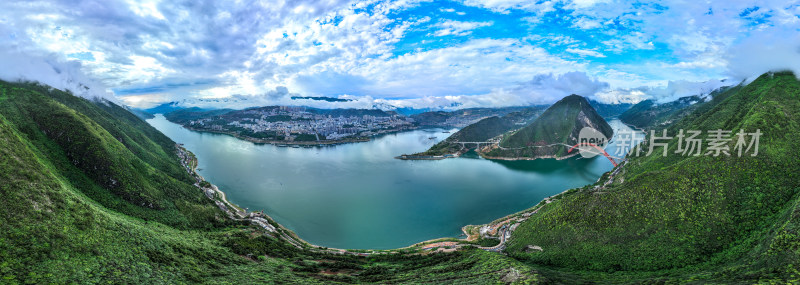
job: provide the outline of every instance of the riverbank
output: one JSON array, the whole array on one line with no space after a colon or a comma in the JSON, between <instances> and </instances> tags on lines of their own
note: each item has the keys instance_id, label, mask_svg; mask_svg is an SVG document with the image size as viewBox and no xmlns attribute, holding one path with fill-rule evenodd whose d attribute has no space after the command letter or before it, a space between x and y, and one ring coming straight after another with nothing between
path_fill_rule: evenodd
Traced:
<instances>
[{"instance_id":1,"label":"riverbank","mask_svg":"<svg viewBox=\"0 0 800 285\"><path fill-rule=\"evenodd\" d=\"M178 156L186 171L197 181L193 185L204 192L203 193L217 205L219 209L226 213L230 219L238 221L247 221L260 227L273 237L284 240L296 247L301 249L311 247L316 247L299 238L295 233L279 224L262 211L260 212L250 212L227 200L226 194L216 186L207 181L196 171L198 165L196 156L179 144L176 147Z\"/></svg>"},{"instance_id":2,"label":"riverbank","mask_svg":"<svg viewBox=\"0 0 800 285\"><path fill-rule=\"evenodd\" d=\"M219 130L199 129L186 125L178 124L187 129L198 132L203 132L227 135L243 140L259 144L287 145L308 146L335 145L340 144L366 142L371 141L373 137L414 130L419 129L419 126L409 128L386 130L380 130L374 133L370 136L366 136L335 140L303 141L270 140L260 139L241 135L235 132Z\"/></svg>"},{"instance_id":3,"label":"riverbank","mask_svg":"<svg viewBox=\"0 0 800 285\"><path fill-rule=\"evenodd\" d=\"M435 155L424 155L414 154L408 155L404 154L399 156L394 157L397 159L404 160L440 160L450 158L455 158L459 157L464 153L467 151L460 151L458 152L453 154Z\"/></svg>"},{"instance_id":4,"label":"riverbank","mask_svg":"<svg viewBox=\"0 0 800 285\"><path fill-rule=\"evenodd\" d=\"M426 251L437 252L451 252L467 246L476 247L483 250L494 252L501 252L505 249L505 245L519 225L536 214L547 205L558 200L568 192L573 191L578 188L572 188L559 193L545 198L534 206L528 209L504 216L485 224L477 225L467 225L461 228L463 238L442 238L434 239L418 243L407 248L418 248ZM621 162L618 166L602 175L594 184L600 184L591 189L597 193L604 193L603 191L609 184L613 182L617 175L623 171L623 166L627 163L627 159ZM497 239L499 243L493 246L482 246L476 245L476 241L482 239ZM544 251L542 247L534 245L530 245L527 249L531 250Z\"/></svg>"},{"instance_id":5,"label":"riverbank","mask_svg":"<svg viewBox=\"0 0 800 285\"><path fill-rule=\"evenodd\" d=\"M191 152L184 148L181 144L176 144L178 158L185 169L197 181L193 184L204 193L206 197L210 199L231 219L237 221L247 221L257 226L265 231L265 233L273 237L287 242L299 249L304 249L316 252L323 252L335 254L348 254L362 256L367 256L377 254L390 254L415 253L415 249L407 248L411 251L405 251L401 249L374 250L368 249L342 249L319 246L310 243L302 239L294 232L278 223L267 214L262 211L250 211L246 208L242 208L228 200L226 194L216 186L205 180L197 171L198 164L196 156Z\"/></svg>"},{"instance_id":6,"label":"riverbank","mask_svg":"<svg viewBox=\"0 0 800 285\"><path fill-rule=\"evenodd\" d=\"M208 140L212 137L203 137L199 132L191 132L180 126L173 123L168 125L175 126L174 130L167 129L167 134L171 134L176 137L183 137L187 143L186 147L195 150L199 151L198 157L208 158L214 164L203 163L198 166L208 170L218 169L220 163L224 163L229 160L234 161L245 161L248 159L253 159L253 161L262 161L269 158L276 159L283 162L287 157L306 159L311 159L322 154L322 158L329 162L324 163L338 162L347 157L353 156L350 152L353 146L345 148L327 148L319 149L319 153L315 152L289 152L281 151L277 148L271 146L251 147L243 149L243 151L251 149L240 156L237 150L237 155L233 155L228 151L223 151L221 155L217 155L219 147L237 148L237 145L250 145L250 143L245 142L228 137L218 136L212 136L216 140L221 140L219 144L213 144ZM412 245L413 242L427 240L438 237L452 237L451 239L456 240L456 236L462 232L464 225L473 224L468 220L464 222L448 225L446 232L433 235L428 235L428 238L414 240L409 238L402 239L409 243L401 242L394 242L395 246L391 247L381 248L381 250L342 250L342 252L357 254L373 254L386 253L399 248L403 252L427 252L423 246L416 246ZM276 163L280 166L272 170L274 178L270 178L273 186L256 186L259 191L281 191L277 193L287 193L290 188L293 192L302 191L310 182L313 186L321 183L313 181L319 179L326 180L327 176L316 177L315 179L306 181L302 180L293 181L287 179L284 172L280 171L281 163ZM517 203L516 210L512 212L498 212L496 211L489 215L483 214L477 216L482 216L481 220L469 219L473 221L488 222L498 217L506 216L520 210L526 209L534 205L532 202L537 202L548 196L561 192L567 188L572 188L581 187L595 181L588 181L579 185L571 182L569 186L551 186L543 184L539 186L547 188L558 187L561 189L552 189L558 191L550 191L543 195L527 195L532 197L518 199L521 203ZM525 178L526 181L531 180L525 185L529 185L541 179L531 179L530 175L525 175L519 171L513 171L518 169L511 169L512 171L507 171L509 167L503 164L492 163L487 161L480 162L472 161L465 161L465 166L472 166L465 169L472 169L477 170L489 168L503 173L508 172L512 177L521 176L520 179ZM238 163L234 163L230 166L237 170L233 171L213 172L200 171L204 176L211 175L211 179L235 188L221 188L239 192L240 187L248 187L248 185L231 184L228 177L233 174L235 178L242 173ZM372 151L361 151L357 155L367 155L367 160L364 162L370 165L367 169L373 169L377 165L386 165L390 162L386 158L376 161L370 156L362 153L375 153L375 151L385 151L387 148L385 143L377 144L369 143L364 146L376 146L367 148ZM372 232L381 228L366 224L361 225L357 228L351 228L349 233L343 233L346 234L357 232L361 235L369 236L374 234L376 236L382 236L381 232ZM251 196L242 196L240 193L234 196L226 195L230 197L224 198L222 193L217 194L219 189L215 189L209 185L205 185L204 189L210 189L211 198L221 198L223 203L230 204L226 202L228 198L232 198L236 201L239 199L249 199ZM326 246L333 246L333 250L340 248L344 249L348 248L367 249L372 248L373 243L368 242L364 243L351 243L345 246L349 247L338 247L334 244L323 244ZM428 137L424 131L415 131L414 135L405 135L408 142L419 142L424 138ZM486 239L474 241L472 237L473 242L469 246L492 246L499 243L499 239L495 239L493 243ZM569 167L561 164L546 163L531 165L534 169L544 167ZM248 200L242 200L246 202L242 207L250 207L250 210L258 209L262 209L264 203L247 203ZM491 183L483 183L479 180L468 184L471 187L477 187L481 188L490 187ZM293 238L289 240L299 241L294 244L303 244L309 248L314 250L318 247L313 246L311 242ZM315 236L313 234L315 229L310 229L312 234L308 234L309 230L301 232L310 236L315 244L318 239L324 241L325 237ZM448 191L450 182L435 184L443 191ZM382 215L382 213L393 212L392 208L384 208L376 213L376 215ZM416 164L410 169L431 168L423 165L433 165L424 163L421 165ZM245 218L249 218L249 213L244 213L233 216L238 219ZM366 184L356 183L359 185L371 185L368 187L383 187L365 180ZM309 155L299 156L295 155L291 156L285 155L287 153L310 153ZM331 213L338 213L347 212L349 208L341 208ZM198 167L196 162L192 162L188 160L191 169ZM429 222L435 222L441 219L434 216L429 218ZM280 224L287 223L292 224L295 220L293 219L288 221L280 220ZM336 172L335 177L340 177L348 174ZM397 176L393 173L391 177L398 179L407 176ZM402 145L405 149L410 149L404 140ZM277 236L281 239L287 239L271 232L270 236ZM226 204L227 209L233 210L237 208ZM370 200L370 203L381 203L381 200ZM602 167L603 172L610 170L610 167ZM405 188L411 186L392 186L395 188ZM260 149L266 147L265 150L273 150L265 153ZM430 225L418 225L423 228L427 227L430 228ZM394 164L407 165L398 161ZM433 172L437 172L438 167L434 167ZM465 154L473 158L475 158L475 155ZM407 236L412 236L416 234L404 234ZM279 211L267 213L270 214L275 214ZM457 176L445 176L448 177L455 178ZM405 224L396 224L395 226L400 226ZM327 203L331 203L331 201L326 199ZM187 138L196 137L194 140ZM398 203L396 200L390 203ZM593 180L598 178L600 176L596 176ZM273 187L268 189L262 187ZM446 217L448 215L437 215ZM438 174L433 177L440 177ZM446 200L442 203L449 203ZM507 176L497 176L501 178ZM438 195L428 195L433 197ZM352 221L347 220L348 224ZM389 160L395 160L390 157ZM361 166L366 164L357 164ZM401 182L406 180L397 180ZM284 217L275 217L279 219ZM419 222L423 222L426 220L421 220ZM284 191L283 187L287 187ZM443 230L435 230L441 232ZM394 136L389 137L394 139ZM430 171L425 172L430 174ZM312 166L317 164L315 162ZM462 170L465 168L458 168ZM397 183L389 185L396 185ZM254 223L250 221L247 223ZM266 207L272 209L272 207ZM264 219L269 220L269 218Z\"/></svg>"},{"instance_id":7,"label":"riverbank","mask_svg":"<svg viewBox=\"0 0 800 285\"><path fill-rule=\"evenodd\" d=\"M579 154L578 150L565 156L549 155L540 155L533 157L506 157L490 156L486 154L491 151L498 148L503 149L503 148L499 146L499 142L486 147L477 153L482 157L486 159L495 160L514 161L518 161L542 159L549 159L562 160L571 158Z\"/></svg>"},{"instance_id":8,"label":"riverbank","mask_svg":"<svg viewBox=\"0 0 800 285\"><path fill-rule=\"evenodd\" d=\"M239 135L238 133L226 131L202 129L193 128L185 125L180 125L187 129L198 132L203 132L227 135L243 140L259 144L288 145L297 145L301 146L306 145L310 146L323 145L328 145L348 143L367 142L371 140L369 137L364 137L341 140L333 140L311 141L296 141L274 140L268 140L260 139Z\"/></svg>"}]
</instances>

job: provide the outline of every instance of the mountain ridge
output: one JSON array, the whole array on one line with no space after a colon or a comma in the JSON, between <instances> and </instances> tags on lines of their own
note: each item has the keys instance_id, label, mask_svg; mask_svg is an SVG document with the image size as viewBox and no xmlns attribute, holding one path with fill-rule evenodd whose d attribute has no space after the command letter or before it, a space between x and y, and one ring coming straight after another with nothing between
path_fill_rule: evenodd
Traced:
<instances>
[{"instance_id":1,"label":"mountain ridge","mask_svg":"<svg viewBox=\"0 0 800 285\"><path fill-rule=\"evenodd\" d=\"M510 134L505 135L500 142L488 149L481 150L481 154L488 158L499 159L511 159L566 158L576 154L567 154L568 147L564 145L573 145L578 143L579 132L585 127L593 128L608 138L613 135L613 131L606 121L597 113L586 98L574 94L563 98L551 106L540 116L530 124Z\"/></svg>"}]
</instances>

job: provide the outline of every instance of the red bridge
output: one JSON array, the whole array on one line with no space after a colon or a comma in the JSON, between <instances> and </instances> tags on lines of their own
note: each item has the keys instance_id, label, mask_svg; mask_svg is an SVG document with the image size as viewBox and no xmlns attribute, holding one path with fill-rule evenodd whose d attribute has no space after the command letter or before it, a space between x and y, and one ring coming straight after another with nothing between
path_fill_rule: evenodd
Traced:
<instances>
[{"instance_id":1,"label":"red bridge","mask_svg":"<svg viewBox=\"0 0 800 285\"><path fill-rule=\"evenodd\" d=\"M593 147L599 151L607 158L608 158L615 168L617 164L609 154L603 149L594 144L586 142L582 142L584 143L579 143L571 147L568 151L568 153L572 152L575 148L582 146L589 146Z\"/></svg>"}]
</instances>

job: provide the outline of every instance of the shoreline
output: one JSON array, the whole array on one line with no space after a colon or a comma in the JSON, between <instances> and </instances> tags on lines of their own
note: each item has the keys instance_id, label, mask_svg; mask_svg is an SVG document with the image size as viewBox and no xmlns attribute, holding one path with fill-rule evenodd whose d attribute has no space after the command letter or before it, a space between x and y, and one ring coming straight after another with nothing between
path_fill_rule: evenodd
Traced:
<instances>
[{"instance_id":1,"label":"shoreline","mask_svg":"<svg viewBox=\"0 0 800 285\"><path fill-rule=\"evenodd\" d=\"M261 139L240 135L234 132L217 130L201 129L195 128L178 123L172 122L186 129L189 130L202 133L210 133L228 135L243 140L258 144L287 145L310 146L332 145L353 143L368 142L372 140L372 137L419 129L420 127L416 126L411 128L403 129L396 129L385 131L381 131L377 132L371 136L336 140L306 141L269 140Z\"/></svg>"},{"instance_id":2,"label":"shoreline","mask_svg":"<svg viewBox=\"0 0 800 285\"><path fill-rule=\"evenodd\" d=\"M226 194L216 186L207 181L196 171L198 165L196 156L180 144L176 144L181 163L186 169L189 174L198 181L194 184L199 189L233 220L248 221L264 229L268 235L284 240L297 248L339 254L349 254L363 256L367 256L375 254L416 254L430 252L451 252L465 246L472 246L486 251L501 252L505 247L505 243L519 224L538 212L544 206L554 201L561 195L576 188L567 189L559 193L543 199L538 203L527 209L506 215L485 224L473 225L466 225L461 228L462 235L458 237L446 237L436 238L415 243L408 246L392 249L342 249L326 247L312 244L302 239L290 229L284 227L262 211L258 212L250 212L227 200ZM489 247L484 247L473 242L481 238L488 239L500 239L499 244ZM620 167L610 170L611 174L606 179L613 182L613 177L620 171L624 163L620 163ZM458 157L465 152L460 151L451 157L444 157L437 159L405 159L408 160L436 160ZM521 160L548 159L541 157L536 158L516 159L505 159L508 160ZM567 157L555 158L556 160L571 158ZM479 156L489 159L478 151ZM598 178L598 181L604 178L605 174ZM598 186L601 187L609 183Z\"/></svg>"},{"instance_id":3,"label":"shoreline","mask_svg":"<svg viewBox=\"0 0 800 285\"><path fill-rule=\"evenodd\" d=\"M311 141L290 141L268 140L260 139L244 136L238 134L233 132L213 130L192 128L191 127L176 123L177 124L189 130L197 132L219 134L232 136L232 137L243 140L258 144L287 145L326 145L350 143L367 142L371 140L369 137L357 138L355 139L339 140Z\"/></svg>"},{"instance_id":4,"label":"shoreline","mask_svg":"<svg viewBox=\"0 0 800 285\"><path fill-rule=\"evenodd\" d=\"M410 247L406 247L393 249L343 249L321 246L313 244L304 240L291 230L283 226L263 211L249 211L227 200L227 195L215 185L209 182L197 172L197 157L190 151L184 148L182 144L176 144L177 153L181 163L185 169L196 181L193 185L204 192L206 197L213 201L229 218L235 221L248 221L266 231L266 234L278 239L285 241L297 248L320 252L325 252L333 254L348 254L362 256L367 256L377 254L398 254L405 249L414 249Z\"/></svg>"},{"instance_id":5,"label":"shoreline","mask_svg":"<svg viewBox=\"0 0 800 285\"><path fill-rule=\"evenodd\" d=\"M465 246L473 246L487 251L498 252L502 252L508 239L510 239L514 230L523 222L539 212L543 208L554 201L558 201L560 197L568 192L582 187L568 189L548 197L544 198L539 202L531 207L496 219L484 224L472 225L466 225L461 228L463 238L453 238L449 237L433 239L417 243L409 247L419 247L424 250L434 250L437 252L447 252L455 250ZM628 159L625 159L616 167L604 173L592 184L588 184L587 186L606 181L596 186L591 190L595 191L605 187L614 181L615 178L622 170ZM501 240L497 245L490 247L483 247L470 243L482 238L495 239ZM533 246L529 249L542 251L543 249L538 246Z\"/></svg>"},{"instance_id":6,"label":"shoreline","mask_svg":"<svg viewBox=\"0 0 800 285\"><path fill-rule=\"evenodd\" d=\"M562 160L571 158L579 154L578 152L565 156L560 156L550 155L546 156L528 157L513 158L507 157L494 157L486 155L482 152L477 152L480 156L486 159L494 160L513 161L525 161L541 159L549 159Z\"/></svg>"}]
</instances>

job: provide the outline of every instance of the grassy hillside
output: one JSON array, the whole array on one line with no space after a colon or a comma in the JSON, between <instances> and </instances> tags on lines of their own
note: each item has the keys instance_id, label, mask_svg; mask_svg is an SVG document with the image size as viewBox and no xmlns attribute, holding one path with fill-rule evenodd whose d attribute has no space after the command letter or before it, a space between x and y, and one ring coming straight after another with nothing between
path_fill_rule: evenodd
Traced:
<instances>
[{"instance_id":1,"label":"grassy hillside","mask_svg":"<svg viewBox=\"0 0 800 285\"><path fill-rule=\"evenodd\" d=\"M558 143L571 145L577 143L578 134L583 127L589 126L599 131L610 138L614 132L604 119L600 117L585 98L577 95L570 95L560 100L550 107L532 123L512 133L506 135L500 142L498 147L485 154L490 157L519 158L530 158L555 156L560 157L567 156L567 147L561 145L549 146Z\"/></svg>"},{"instance_id":2,"label":"grassy hillside","mask_svg":"<svg viewBox=\"0 0 800 285\"><path fill-rule=\"evenodd\" d=\"M669 133L676 134L679 129L753 131L760 129L762 133L758 156L683 156L671 154L677 149L677 138L670 141L667 158L659 155L631 158L611 184L599 188L587 187L563 194L521 225L514 234L506 251L515 258L563 272L577 272L581 275L620 281L633 278L717 280L723 282L763 282L769 280L797 280L800 254L800 163L800 146L797 135L800 130L800 82L792 73L764 74L748 86L731 89L669 127ZM543 251L528 252L525 248L529 245L541 246Z\"/></svg>"}]
</instances>

